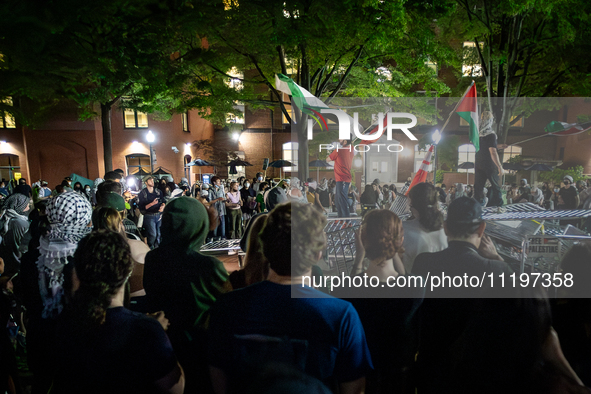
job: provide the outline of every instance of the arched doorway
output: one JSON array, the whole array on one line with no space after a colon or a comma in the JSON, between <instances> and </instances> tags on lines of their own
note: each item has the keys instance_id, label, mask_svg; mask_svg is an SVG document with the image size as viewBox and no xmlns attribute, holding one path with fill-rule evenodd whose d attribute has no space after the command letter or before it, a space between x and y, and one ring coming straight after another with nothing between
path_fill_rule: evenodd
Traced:
<instances>
[{"instance_id":1,"label":"arched doorway","mask_svg":"<svg viewBox=\"0 0 591 394\"><path fill-rule=\"evenodd\" d=\"M18 156L13 154L0 154L0 177L6 180L10 180L15 178L15 174L19 174L20 179L20 161Z\"/></svg>"}]
</instances>

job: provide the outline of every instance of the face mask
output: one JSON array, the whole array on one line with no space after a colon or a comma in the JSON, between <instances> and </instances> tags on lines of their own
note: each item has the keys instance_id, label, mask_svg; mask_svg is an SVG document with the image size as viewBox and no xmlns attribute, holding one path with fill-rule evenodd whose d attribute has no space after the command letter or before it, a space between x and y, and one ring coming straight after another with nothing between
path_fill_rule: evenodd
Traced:
<instances>
[{"instance_id":1,"label":"face mask","mask_svg":"<svg viewBox=\"0 0 591 394\"><path fill-rule=\"evenodd\" d=\"M251 187L250 186L250 183L246 183L245 186L247 188Z\"/></svg>"},{"instance_id":2,"label":"face mask","mask_svg":"<svg viewBox=\"0 0 591 394\"><path fill-rule=\"evenodd\" d=\"M71 185L71 181L68 181L68 184Z\"/></svg>"},{"instance_id":3,"label":"face mask","mask_svg":"<svg viewBox=\"0 0 591 394\"><path fill-rule=\"evenodd\" d=\"M258 177L259 182L260 181L264 180L263 179L262 175L261 177Z\"/></svg>"},{"instance_id":4,"label":"face mask","mask_svg":"<svg viewBox=\"0 0 591 394\"><path fill-rule=\"evenodd\" d=\"M86 191L90 191L90 188L88 187L85 188Z\"/></svg>"},{"instance_id":5,"label":"face mask","mask_svg":"<svg viewBox=\"0 0 591 394\"><path fill-rule=\"evenodd\" d=\"M557 193L561 190L559 188L555 188L554 191L555 192Z\"/></svg>"}]
</instances>

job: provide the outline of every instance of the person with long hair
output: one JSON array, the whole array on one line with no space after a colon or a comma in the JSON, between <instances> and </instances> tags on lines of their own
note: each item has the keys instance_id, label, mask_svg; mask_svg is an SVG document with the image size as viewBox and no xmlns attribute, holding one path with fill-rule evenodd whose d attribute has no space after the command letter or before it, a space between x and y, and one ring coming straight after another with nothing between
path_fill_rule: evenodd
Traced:
<instances>
[{"instance_id":1,"label":"person with long hair","mask_svg":"<svg viewBox=\"0 0 591 394\"><path fill-rule=\"evenodd\" d=\"M55 353L57 368L53 388L56 393L82 392L87 393L144 393L149 392L182 393L184 389L184 374L163 328L157 320L128 310L123 306L125 286L132 273L133 260L129 246L120 234L106 230L98 230L82 239L74 255L73 288L74 292L72 303L67 309L59 326L57 345L60 351Z\"/></svg>"},{"instance_id":2,"label":"person with long hair","mask_svg":"<svg viewBox=\"0 0 591 394\"><path fill-rule=\"evenodd\" d=\"M269 264L262 252L262 245L260 239L259 234L265 224L267 215L257 215L257 217L253 218L253 222L248 229L248 234L246 248L246 255L244 259L243 269L232 272L229 277L230 282L234 290L238 289L266 280L269 272Z\"/></svg>"},{"instance_id":3,"label":"person with long hair","mask_svg":"<svg viewBox=\"0 0 591 394\"><path fill-rule=\"evenodd\" d=\"M419 183L410 190L409 195L410 209L414 219L405 221L403 224L406 236L405 249L403 260L406 272L410 273L416 256L421 253L428 252L436 252L448 248L447 239L443 226L443 215L438 207L438 196L436 188L432 184L424 183Z\"/></svg>"},{"instance_id":4,"label":"person with long hair","mask_svg":"<svg viewBox=\"0 0 591 394\"><path fill-rule=\"evenodd\" d=\"M411 387L410 373L418 345L418 322L416 312L421 304L422 290L415 288L394 288L389 285L395 277L406 274L401 258L404 254L405 234L402 222L396 214L389 210L372 210L365 215L360 229L356 237L356 258L351 275L374 277L379 279L380 284L375 287L345 288L335 289L331 295L343 298L352 303L358 313L363 324L375 369L367 377L366 393L408 392ZM362 264L364 259L370 261L366 269Z\"/></svg>"},{"instance_id":5,"label":"person with long hair","mask_svg":"<svg viewBox=\"0 0 591 394\"><path fill-rule=\"evenodd\" d=\"M95 230L108 230L120 234L126 241L130 248L134 262L133 270L129 280L130 286L130 297L146 295L143 286L143 276L145 257L150 250L146 243L133 239L129 239L126 235L121 214L113 208L107 207L101 207L94 210L92 217L92 222Z\"/></svg>"}]
</instances>

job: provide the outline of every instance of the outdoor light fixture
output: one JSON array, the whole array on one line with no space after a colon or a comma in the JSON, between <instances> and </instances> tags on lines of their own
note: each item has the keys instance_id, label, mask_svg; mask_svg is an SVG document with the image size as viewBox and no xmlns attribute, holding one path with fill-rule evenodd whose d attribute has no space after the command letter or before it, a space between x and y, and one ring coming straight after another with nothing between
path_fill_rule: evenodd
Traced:
<instances>
[{"instance_id":1,"label":"outdoor light fixture","mask_svg":"<svg viewBox=\"0 0 591 394\"><path fill-rule=\"evenodd\" d=\"M188 141L185 145L188 147L192 146L191 145L190 141L189 143Z\"/></svg>"},{"instance_id":2,"label":"outdoor light fixture","mask_svg":"<svg viewBox=\"0 0 591 394\"><path fill-rule=\"evenodd\" d=\"M155 141L155 137L151 130L149 130L147 135L146 138L146 139L150 144L154 142Z\"/></svg>"},{"instance_id":3,"label":"outdoor light fixture","mask_svg":"<svg viewBox=\"0 0 591 394\"><path fill-rule=\"evenodd\" d=\"M233 132L232 139L235 141L239 141L240 135L239 133L235 132L234 134Z\"/></svg>"},{"instance_id":4,"label":"outdoor light fixture","mask_svg":"<svg viewBox=\"0 0 591 394\"><path fill-rule=\"evenodd\" d=\"M135 186L135 181L133 177L128 177L127 180L127 184L130 188Z\"/></svg>"},{"instance_id":5,"label":"outdoor light fixture","mask_svg":"<svg viewBox=\"0 0 591 394\"><path fill-rule=\"evenodd\" d=\"M360 154L357 154L355 159L354 162L355 167L361 167L362 165L362 159Z\"/></svg>"},{"instance_id":6,"label":"outdoor light fixture","mask_svg":"<svg viewBox=\"0 0 591 394\"><path fill-rule=\"evenodd\" d=\"M436 129L432 136L432 139L435 145L436 145L440 142L441 138L441 134L438 129Z\"/></svg>"}]
</instances>

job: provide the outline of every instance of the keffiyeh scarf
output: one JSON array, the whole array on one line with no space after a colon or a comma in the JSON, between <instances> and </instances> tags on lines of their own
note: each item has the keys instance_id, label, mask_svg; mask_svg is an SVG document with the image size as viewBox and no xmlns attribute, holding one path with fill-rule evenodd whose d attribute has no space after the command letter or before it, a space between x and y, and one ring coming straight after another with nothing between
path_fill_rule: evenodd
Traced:
<instances>
[{"instance_id":1,"label":"keffiyeh scarf","mask_svg":"<svg viewBox=\"0 0 591 394\"><path fill-rule=\"evenodd\" d=\"M28 221L28 219L24 214L24 210L29 204L29 198L21 193L16 193L11 195L5 200L0 213L0 224L1 226L0 231L2 231L1 235L6 234L8 230L10 221L13 219L19 219L23 220Z\"/></svg>"},{"instance_id":2,"label":"keffiyeh scarf","mask_svg":"<svg viewBox=\"0 0 591 394\"><path fill-rule=\"evenodd\" d=\"M78 193L74 192L67 192L50 199L46 209L49 222L51 227L49 233L40 239L40 256L37 262L37 266L39 274L39 287L44 306L42 314L43 318L56 318L61 312L63 308L63 286L64 278L63 271L69 257L73 256L78 243L92 229L87 225L91 222L92 208L88 200Z\"/></svg>"}]
</instances>

